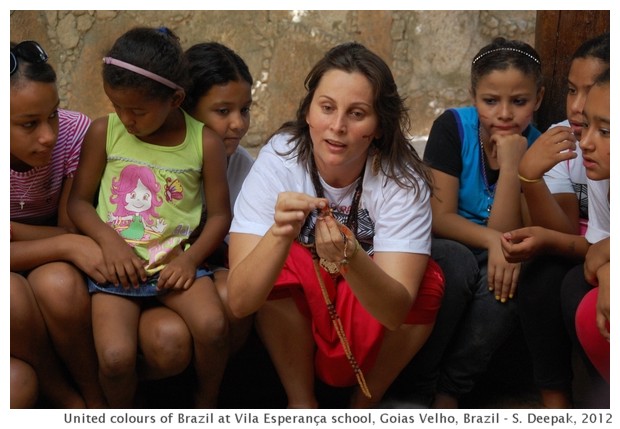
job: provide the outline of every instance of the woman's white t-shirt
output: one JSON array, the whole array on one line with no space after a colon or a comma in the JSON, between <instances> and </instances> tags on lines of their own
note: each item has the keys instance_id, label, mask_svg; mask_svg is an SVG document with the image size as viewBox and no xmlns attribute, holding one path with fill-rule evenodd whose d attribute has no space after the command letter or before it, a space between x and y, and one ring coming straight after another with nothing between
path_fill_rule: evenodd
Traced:
<instances>
[{"instance_id":1,"label":"woman's white t-shirt","mask_svg":"<svg viewBox=\"0 0 620 429\"><path fill-rule=\"evenodd\" d=\"M420 179L420 194L416 193L415 189L404 189L393 181L387 179L380 171L376 176L372 172L372 163L370 159L366 165L360 202L360 209L365 209L374 227L374 236L372 242L375 252L404 252L430 255L431 235L431 223L430 192ZM230 229L230 233L244 233L262 236L273 226L276 201L279 193L289 191L316 196L311 176L301 164L297 162L295 155L281 155L290 151L289 135L277 134L261 150L253 166L244 183L235 205L233 221ZM322 181L326 198L330 201L336 201L341 206L351 205L354 192L345 191L349 195L338 195L338 190L328 186ZM363 224L364 219L359 219L359 225Z\"/></svg>"}]
</instances>

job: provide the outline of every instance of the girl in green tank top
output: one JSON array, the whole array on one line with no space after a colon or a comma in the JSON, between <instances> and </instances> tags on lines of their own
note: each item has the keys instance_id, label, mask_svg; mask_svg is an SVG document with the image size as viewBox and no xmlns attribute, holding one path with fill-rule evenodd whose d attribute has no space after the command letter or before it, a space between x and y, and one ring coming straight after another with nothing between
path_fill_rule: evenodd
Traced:
<instances>
[{"instance_id":1,"label":"girl in green tank top","mask_svg":"<svg viewBox=\"0 0 620 429\"><path fill-rule=\"evenodd\" d=\"M93 238L101 248L105 263L100 270L107 280L106 285L90 281L89 289L92 293L93 330L98 355L102 387L112 408L129 408L133 406L137 382L138 327L141 310L146 300L154 299L178 313L187 325L193 338L194 365L197 379L194 405L198 408L216 407L219 387L228 356L227 318L209 272L201 268L202 263L221 243L229 229L231 214L226 177L226 158L223 143L217 135L185 113L180 107L185 95L187 72L182 50L177 37L169 29L134 28L119 38L104 59L103 71L104 89L117 113L95 120L86 136L69 203L69 214L81 231ZM208 214L204 228L197 232L203 203Z\"/></svg>"}]
</instances>

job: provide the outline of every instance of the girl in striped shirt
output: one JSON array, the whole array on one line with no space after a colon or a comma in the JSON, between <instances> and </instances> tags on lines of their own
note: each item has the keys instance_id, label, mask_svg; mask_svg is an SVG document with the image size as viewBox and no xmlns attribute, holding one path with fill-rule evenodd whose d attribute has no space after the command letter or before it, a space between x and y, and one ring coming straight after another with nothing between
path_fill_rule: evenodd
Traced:
<instances>
[{"instance_id":1,"label":"girl in striped shirt","mask_svg":"<svg viewBox=\"0 0 620 429\"><path fill-rule=\"evenodd\" d=\"M60 109L55 72L47 62L47 55L37 42L26 41L11 45L10 106L10 163L11 283L11 408L35 406L39 392L49 406L62 408L105 407L106 402L98 382L97 363L92 335L90 299L81 270L95 277L103 278L97 269L103 259L99 247L90 238L77 234L66 213L66 203L83 138L90 121L84 114ZM66 378L63 365L69 370L72 381Z\"/></svg>"}]
</instances>

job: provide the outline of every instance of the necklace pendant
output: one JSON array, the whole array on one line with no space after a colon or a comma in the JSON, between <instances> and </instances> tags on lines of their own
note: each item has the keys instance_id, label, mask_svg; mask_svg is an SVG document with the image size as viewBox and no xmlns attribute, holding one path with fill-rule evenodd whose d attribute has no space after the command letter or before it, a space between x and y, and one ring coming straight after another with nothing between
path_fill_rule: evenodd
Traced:
<instances>
[{"instance_id":1,"label":"necklace pendant","mask_svg":"<svg viewBox=\"0 0 620 429\"><path fill-rule=\"evenodd\" d=\"M324 268L331 276L338 275L340 272L340 264L334 262L328 261L322 258L320 258L320 266Z\"/></svg>"},{"instance_id":2,"label":"necklace pendant","mask_svg":"<svg viewBox=\"0 0 620 429\"><path fill-rule=\"evenodd\" d=\"M25 203L23 200L19 202L20 208L20 210L23 210Z\"/></svg>"}]
</instances>

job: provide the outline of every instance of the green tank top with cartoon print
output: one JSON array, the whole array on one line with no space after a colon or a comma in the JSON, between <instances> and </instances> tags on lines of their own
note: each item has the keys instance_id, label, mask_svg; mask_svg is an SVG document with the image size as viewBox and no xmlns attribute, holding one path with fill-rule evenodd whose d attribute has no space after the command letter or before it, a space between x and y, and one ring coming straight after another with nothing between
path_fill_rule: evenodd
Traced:
<instances>
[{"instance_id":1,"label":"green tank top with cartoon print","mask_svg":"<svg viewBox=\"0 0 620 429\"><path fill-rule=\"evenodd\" d=\"M189 246L187 241L193 231L199 224L203 202L202 193L202 172L203 158L202 135L203 125L184 112L186 127L185 141L176 146L163 146L146 143L127 132L116 113L109 114L106 146L107 162L101 181L98 199L97 212L100 218L119 233L141 258L145 259L147 273L151 275L161 270L176 254Z\"/></svg>"}]
</instances>

